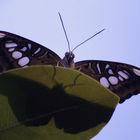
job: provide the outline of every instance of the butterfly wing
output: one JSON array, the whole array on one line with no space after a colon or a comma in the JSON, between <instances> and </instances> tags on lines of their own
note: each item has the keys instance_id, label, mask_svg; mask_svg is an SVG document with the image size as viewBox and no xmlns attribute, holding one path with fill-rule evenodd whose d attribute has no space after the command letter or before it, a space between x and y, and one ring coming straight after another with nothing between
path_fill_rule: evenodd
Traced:
<instances>
[{"instance_id":1,"label":"butterfly wing","mask_svg":"<svg viewBox=\"0 0 140 140\"><path fill-rule=\"evenodd\" d=\"M120 97L120 103L124 102L125 100L129 98L133 95L140 93L140 68L138 68L134 66L126 64L115 62L92 60L88 60L86 61L81 61L76 63L75 66L77 70L79 70L84 73L95 79L99 82L105 87L108 88L115 93Z\"/></svg>"},{"instance_id":2,"label":"butterfly wing","mask_svg":"<svg viewBox=\"0 0 140 140\"><path fill-rule=\"evenodd\" d=\"M46 65L56 65L60 62L61 58L56 54L52 51L45 47L39 44L32 41L19 36L8 32L2 31L0 31L0 72L6 71L6 70L15 68L28 66L33 65L45 64ZM60 63L59 65L61 65Z\"/></svg>"}]
</instances>

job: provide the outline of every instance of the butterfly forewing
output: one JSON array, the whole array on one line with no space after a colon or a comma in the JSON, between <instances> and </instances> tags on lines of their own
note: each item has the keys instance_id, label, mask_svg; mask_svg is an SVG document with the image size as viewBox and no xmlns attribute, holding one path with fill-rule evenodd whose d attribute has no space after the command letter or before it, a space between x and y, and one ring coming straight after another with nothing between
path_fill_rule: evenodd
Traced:
<instances>
[{"instance_id":1,"label":"butterfly forewing","mask_svg":"<svg viewBox=\"0 0 140 140\"><path fill-rule=\"evenodd\" d=\"M126 64L115 62L92 60L89 60L85 61L81 61L76 63L76 69L90 76L95 79L107 88L108 88L115 93L120 97L120 103L124 102L125 100L129 98L133 95L140 93L140 68L138 68L134 66Z\"/></svg>"},{"instance_id":2,"label":"butterfly forewing","mask_svg":"<svg viewBox=\"0 0 140 140\"><path fill-rule=\"evenodd\" d=\"M55 53L47 48L39 44L32 41L19 36L14 34L2 31L0 31L0 72L6 71L6 70L15 68L28 66L33 65L45 64L48 65L57 65L60 61L61 60L59 56ZM61 65L60 63L59 65Z\"/></svg>"}]
</instances>

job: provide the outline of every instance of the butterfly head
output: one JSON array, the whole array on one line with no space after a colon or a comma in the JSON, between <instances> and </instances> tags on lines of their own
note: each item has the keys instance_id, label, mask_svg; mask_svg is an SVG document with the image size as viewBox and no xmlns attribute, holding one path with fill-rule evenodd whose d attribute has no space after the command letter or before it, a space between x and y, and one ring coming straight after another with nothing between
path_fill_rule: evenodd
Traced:
<instances>
[{"instance_id":1,"label":"butterfly head","mask_svg":"<svg viewBox=\"0 0 140 140\"><path fill-rule=\"evenodd\" d=\"M65 58L66 57L68 61L72 61L74 59L75 55L74 56L73 52L66 52L65 54Z\"/></svg>"},{"instance_id":2,"label":"butterfly head","mask_svg":"<svg viewBox=\"0 0 140 140\"><path fill-rule=\"evenodd\" d=\"M71 52L66 52L65 55L64 59L63 57L63 62L64 62L66 67L69 67L74 68L74 60L75 54L74 56L73 52L69 51Z\"/></svg>"}]
</instances>

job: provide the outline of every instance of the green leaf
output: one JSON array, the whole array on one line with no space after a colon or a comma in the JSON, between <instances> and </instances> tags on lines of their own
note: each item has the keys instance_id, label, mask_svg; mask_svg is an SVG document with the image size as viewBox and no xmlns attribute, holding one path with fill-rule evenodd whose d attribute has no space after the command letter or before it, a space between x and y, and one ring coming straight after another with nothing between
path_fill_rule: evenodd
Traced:
<instances>
[{"instance_id":1,"label":"green leaf","mask_svg":"<svg viewBox=\"0 0 140 140\"><path fill-rule=\"evenodd\" d=\"M79 140L88 140L92 137L96 135L105 125L109 120L113 113L115 108L119 101L119 98L110 91L102 86L97 82L95 80L84 74L74 70L64 68L49 66L33 66L31 67L13 70L6 73L0 75L0 140L47 140L45 139L54 140L72 140L70 139Z\"/></svg>"}]
</instances>

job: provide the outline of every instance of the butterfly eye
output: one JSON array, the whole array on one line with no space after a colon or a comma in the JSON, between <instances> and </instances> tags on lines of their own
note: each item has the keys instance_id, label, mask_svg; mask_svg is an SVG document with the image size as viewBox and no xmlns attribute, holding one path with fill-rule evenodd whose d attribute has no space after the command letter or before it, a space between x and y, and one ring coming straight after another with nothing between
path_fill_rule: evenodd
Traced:
<instances>
[{"instance_id":1,"label":"butterfly eye","mask_svg":"<svg viewBox=\"0 0 140 140\"><path fill-rule=\"evenodd\" d=\"M72 52L71 57L72 59L76 57L75 56Z\"/></svg>"},{"instance_id":2,"label":"butterfly eye","mask_svg":"<svg viewBox=\"0 0 140 140\"><path fill-rule=\"evenodd\" d=\"M69 59L73 59L75 57L73 53L69 52L66 52L65 55L66 58Z\"/></svg>"},{"instance_id":3,"label":"butterfly eye","mask_svg":"<svg viewBox=\"0 0 140 140\"><path fill-rule=\"evenodd\" d=\"M69 56L69 52L66 52L65 55L67 58Z\"/></svg>"}]
</instances>

